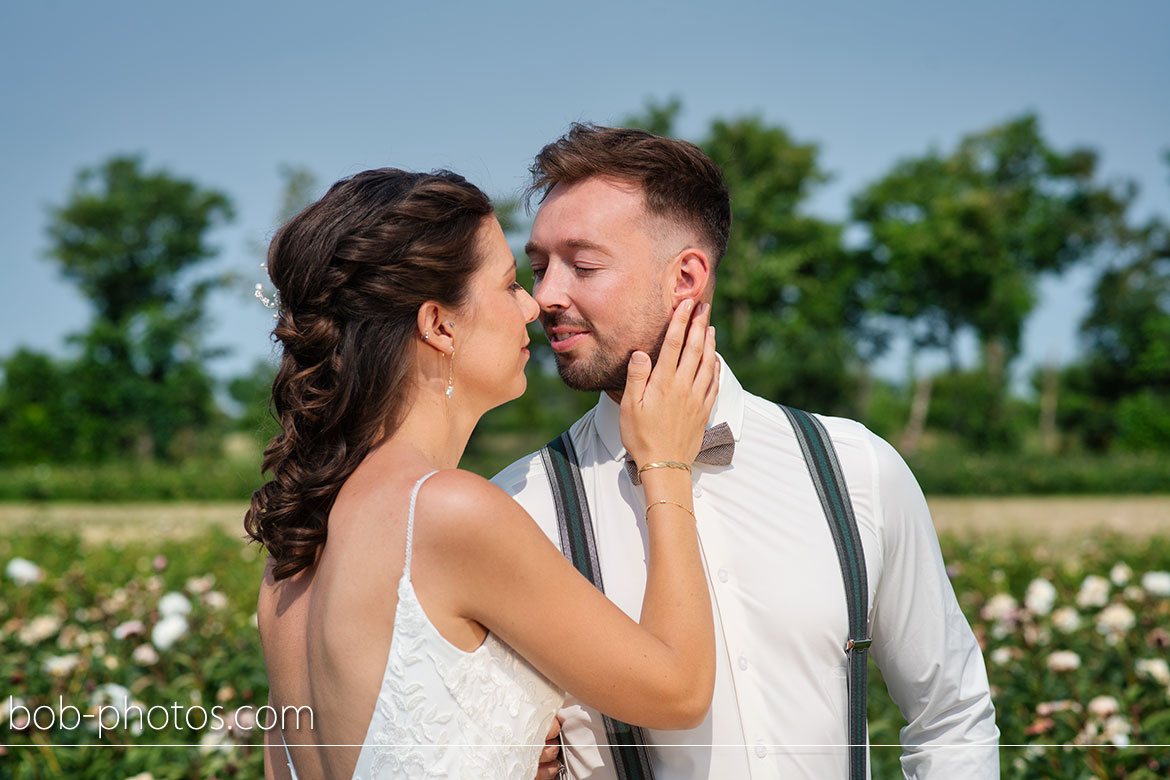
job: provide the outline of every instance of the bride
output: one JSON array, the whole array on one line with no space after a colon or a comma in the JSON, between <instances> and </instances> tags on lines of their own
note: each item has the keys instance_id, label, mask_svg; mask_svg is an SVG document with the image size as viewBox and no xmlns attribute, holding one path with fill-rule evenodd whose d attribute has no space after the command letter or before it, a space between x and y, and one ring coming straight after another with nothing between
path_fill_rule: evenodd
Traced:
<instances>
[{"instance_id":1,"label":"bride","mask_svg":"<svg viewBox=\"0 0 1170 780\"><path fill-rule=\"evenodd\" d=\"M693 518L688 465L697 453L719 381L707 307L684 301L672 317L655 367L644 352L631 355L621 411L622 440L643 472L651 563L640 621L635 623L578 574L518 504L490 482L457 466L473 429L484 412L524 393L529 323L537 317L538 305L516 281L514 259L486 195L458 175L380 169L343 179L276 233L267 265L280 297L274 334L284 352L272 393L281 430L265 452L264 469L272 478L253 495L245 529L270 553L258 599L258 619L273 708L310 707L313 716L268 732L265 764L268 778L446 777L529 780L537 773L544 741L566 692L622 721L658 729L691 728L705 718L715 681L712 615Z\"/></svg>"}]
</instances>

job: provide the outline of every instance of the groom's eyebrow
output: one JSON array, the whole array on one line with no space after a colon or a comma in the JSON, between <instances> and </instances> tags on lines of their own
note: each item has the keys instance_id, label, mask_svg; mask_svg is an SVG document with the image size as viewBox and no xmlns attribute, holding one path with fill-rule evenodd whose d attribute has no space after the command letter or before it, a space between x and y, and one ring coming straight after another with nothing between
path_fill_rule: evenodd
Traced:
<instances>
[{"instance_id":1,"label":"groom's eyebrow","mask_svg":"<svg viewBox=\"0 0 1170 780\"><path fill-rule=\"evenodd\" d=\"M604 246L586 239L570 239L565 242L567 247L575 249L582 249L600 252L607 255L611 254Z\"/></svg>"},{"instance_id":2,"label":"groom's eyebrow","mask_svg":"<svg viewBox=\"0 0 1170 780\"><path fill-rule=\"evenodd\" d=\"M563 244L568 248L581 250L581 249L594 251L602 253L608 256L612 256L612 253L604 246L595 242L585 239L568 239ZM531 257L533 254L548 255L547 251L543 249L533 241L529 241L525 247L525 253Z\"/></svg>"}]
</instances>

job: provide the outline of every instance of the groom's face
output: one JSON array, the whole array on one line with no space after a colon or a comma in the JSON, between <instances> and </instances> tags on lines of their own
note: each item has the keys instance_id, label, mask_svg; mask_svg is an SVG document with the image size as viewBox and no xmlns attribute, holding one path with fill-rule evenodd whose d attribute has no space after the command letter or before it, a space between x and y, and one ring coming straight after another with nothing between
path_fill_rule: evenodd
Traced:
<instances>
[{"instance_id":1,"label":"groom's face","mask_svg":"<svg viewBox=\"0 0 1170 780\"><path fill-rule=\"evenodd\" d=\"M535 275L534 296L540 307L540 319L553 348L560 376L567 385L578 390L622 392L629 356L635 349L645 350L656 360L674 303L667 291L669 248L662 245L671 231L662 230L659 219L646 216L641 192L637 185L612 179L597 177L553 188L538 211L526 249Z\"/></svg>"}]
</instances>

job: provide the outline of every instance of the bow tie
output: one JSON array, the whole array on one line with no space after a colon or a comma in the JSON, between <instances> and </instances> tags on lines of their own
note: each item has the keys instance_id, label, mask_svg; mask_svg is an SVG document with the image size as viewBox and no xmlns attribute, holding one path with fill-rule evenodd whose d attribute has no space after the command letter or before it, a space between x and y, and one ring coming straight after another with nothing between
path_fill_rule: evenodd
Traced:
<instances>
[{"instance_id":1,"label":"bow tie","mask_svg":"<svg viewBox=\"0 0 1170 780\"><path fill-rule=\"evenodd\" d=\"M735 444L734 437L728 425L725 421L705 430L701 449L695 459L696 463L720 466L730 465L734 451ZM637 465L627 454L625 462L625 468L633 484L637 485L642 484Z\"/></svg>"}]
</instances>

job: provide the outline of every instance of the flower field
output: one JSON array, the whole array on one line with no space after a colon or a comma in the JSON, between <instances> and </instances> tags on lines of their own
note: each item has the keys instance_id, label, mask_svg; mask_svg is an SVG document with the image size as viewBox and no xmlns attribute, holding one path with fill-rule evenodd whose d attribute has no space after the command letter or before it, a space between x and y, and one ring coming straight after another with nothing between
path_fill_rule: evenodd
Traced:
<instances>
[{"instance_id":1,"label":"flower field","mask_svg":"<svg viewBox=\"0 0 1170 780\"><path fill-rule=\"evenodd\" d=\"M0 778L217 778L262 777L262 709L268 695L254 618L255 593L263 563L256 549L219 530L184 541L140 538L129 542L84 543L74 534L17 532L0 539L0 566L4 566L0 620ZM1079 542L1065 539L1048 542L943 537L943 548L960 602L983 644L1004 745L1000 755L1004 778L1170 778L1170 542L1108 535ZM872 669L869 713L874 778L899 777L898 749L877 746L896 742L903 719L884 693L879 674Z\"/></svg>"}]
</instances>

